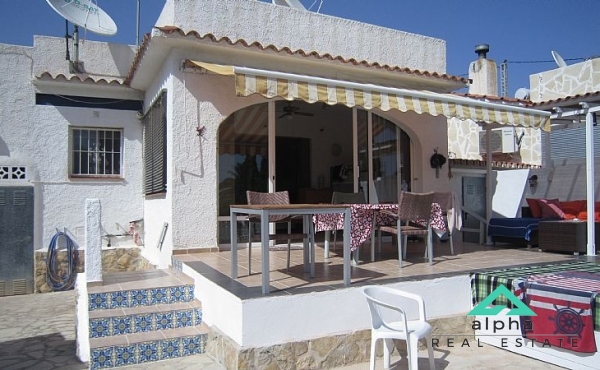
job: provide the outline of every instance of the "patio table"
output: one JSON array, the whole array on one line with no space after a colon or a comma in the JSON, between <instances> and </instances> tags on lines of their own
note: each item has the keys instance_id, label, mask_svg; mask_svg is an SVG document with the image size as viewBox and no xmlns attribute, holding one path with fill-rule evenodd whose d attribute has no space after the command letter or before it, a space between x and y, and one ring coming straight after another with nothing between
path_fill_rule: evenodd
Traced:
<instances>
[{"instance_id":1,"label":"patio table","mask_svg":"<svg viewBox=\"0 0 600 370\"><path fill-rule=\"evenodd\" d=\"M397 214L398 208L398 203L392 204L350 204L346 206L351 207L351 217L350 250L353 252L364 242L371 238L371 260L374 261L374 238L372 234L373 226L396 224L396 217L376 211L387 210ZM345 221L343 214L335 213L337 214L320 214L313 216L313 221L315 225L315 232L325 231L325 258L328 258L329 252L329 232L333 230L338 230L342 229ZM432 212L431 225L433 230L440 236L444 234L447 229L442 210L438 203L432 203ZM424 219L423 224L427 223ZM355 257L355 261L359 260Z\"/></svg>"},{"instance_id":2,"label":"patio table","mask_svg":"<svg viewBox=\"0 0 600 370\"><path fill-rule=\"evenodd\" d=\"M261 219L261 225L262 291L263 295L269 293L269 275L270 271L269 258L269 217L275 215L303 215L304 250L304 261L305 271L310 263L311 278L315 276L315 266L314 231L310 216L329 213L345 215L343 224L344 236L344 256L343 279L345 286L349 286L351 281L350 274L350 212L351 208L347 205L335 204L272 204L268 205L230 205L231 253L231 275L234 280L238 277L237 250L237 215L258 215ZM313 243L313 248L309 248L309 242Z\"/></svg>"}]
</instances>

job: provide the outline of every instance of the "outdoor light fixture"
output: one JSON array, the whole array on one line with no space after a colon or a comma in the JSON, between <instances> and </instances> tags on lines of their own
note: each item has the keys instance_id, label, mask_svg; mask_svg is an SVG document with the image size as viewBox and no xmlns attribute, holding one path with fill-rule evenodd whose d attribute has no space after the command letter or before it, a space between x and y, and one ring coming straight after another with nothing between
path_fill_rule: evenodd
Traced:
<instances>
[{"instance_id":1,"label":"outdoor light fixture","mask_svg":"<svg viewBox=\"0 0 600 370\"><path fill-rule=\"evenodd\" d=\"M528 180L529 186L532 190L536 188L537 188L538 182L538 176L536 175L532 175Z\"/></svg>"}]
</instances>

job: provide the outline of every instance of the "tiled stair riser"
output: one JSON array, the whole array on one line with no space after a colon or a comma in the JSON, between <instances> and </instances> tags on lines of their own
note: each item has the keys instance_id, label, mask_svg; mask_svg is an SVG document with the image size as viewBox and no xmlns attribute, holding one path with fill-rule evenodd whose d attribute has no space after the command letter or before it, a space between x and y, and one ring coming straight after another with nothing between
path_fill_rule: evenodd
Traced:
<instances>
[{"instance_id":1,"label":"tiled stair riser","mask_svg":"<svg viewBox=\"0 0 600 370\"><path fill-rule=\"evenodd\" d=\"M192 308L163 312L159 312L145 313L90 319L90 338L97 338L118 335L141 333L159 330L170 329L200 325L202 322L202 311L198 308Z\"/></svg>"},{"instance_id":2,"label":"tiled stair riser","mask_svg":"<svg viewBox=\"0 0 600 370\"><path fill-rule=\"evenodd\" d=\"M104 309L126 308L183 302L190 302L194 300L194 285L186 285L182 286L168 287L163 288L145 289L98 293L89 293L89 311Z\"/></svg>"},{"instance_id":3,"label":"tiled stair riser","mask_svg":"<svg viewBox=\"0 0 600 370\"><path fill-rule=\"evenodd\" d=\"M112 346L96 348L91 350L91 363L90 368L95 369L110 368L165 360L205 353L207 334L200 335L151 341L127 345Z\"/></svg>"},{"instance_id":4,"label":"tiled stair riser","mask_svg":"<svg viewBox=\"0 0 600 370\"><path fill-rule=\"evenodd\" d=\"M115 339L115 345L92 348L90 352L90 369L112 368L130 365L159 361L205 353L207 334L199 334L190 335L189 329L193 331L202 324L202 310L194 304L194 285L181 285L146 289L137 289L89 294L89 312L96 312L113 309L126 309L114 315L107 313L99 315L105 317L89 318L90 338L118 337L165 330L167 331L187 328L187 334L182 333L173 339L168 335L164 335L162 339L156 339L135 343L117 344L121 340ZM127 308L146 307L143 313L135 313L127 314Z\"/></svg>"}]
</instances>

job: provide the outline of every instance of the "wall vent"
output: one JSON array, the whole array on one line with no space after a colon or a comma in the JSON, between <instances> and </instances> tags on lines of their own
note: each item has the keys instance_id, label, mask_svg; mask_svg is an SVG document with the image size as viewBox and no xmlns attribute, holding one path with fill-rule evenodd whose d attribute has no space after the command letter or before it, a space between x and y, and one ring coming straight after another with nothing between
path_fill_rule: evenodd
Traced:
<instances>
[{"instance_id":1,"label":"wall vent","mask_svg":"<svg viewBox=\"0 0 600 370\"><path fill-rule=\"evenodd\" d=\"M15 279L14 281L13 279L13 284L12 295L19 295L26 294L28 293L27 284L25 279Z\"/></svg>"},{"instance_id":2,"label":"wall vent","mask_svg":"<svg viewBox=\"0 0 600 370\"><path fill-rule=\"evenodd\" d=\"M24 166L0 166L0 180L26 180L27 168Z\"/></svg>"},{"instance_id":3,"label":"wall vent","mask_svg":"<svg viewBox=\"0 0 600 370\"><path fill-rule=\"evenodd\" d=\"M5 286L5 281L0 281L0 297L4 296L6 295Z\"/></svg>"}]
</instances>

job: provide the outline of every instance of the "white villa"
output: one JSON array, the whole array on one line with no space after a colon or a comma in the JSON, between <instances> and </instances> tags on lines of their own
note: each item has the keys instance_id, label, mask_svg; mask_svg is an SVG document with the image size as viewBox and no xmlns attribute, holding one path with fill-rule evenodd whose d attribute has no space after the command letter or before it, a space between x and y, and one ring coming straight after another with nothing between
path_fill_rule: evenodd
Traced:
<instances>
[{"instance_id":1,"label":"white villa","mask_svg":"<svg viewBox=\"0 0 600 370\"><path fill-rule=\"evenodd\" d=\"M237 0L167 0L155 26L139 46L89 41L80 46L78 62L64 60L65 39L36 35L32 47L0 44L0 63L5 67L0 74L0 234L6 246L0 253L0 296L44 291L42 254L58 231L66 232L83 251L92 240L108 254L122 247L136 252L109 257L116 267L127 269L133 264L169 268L175 255L228 250L230 243L229 205L246 203L246 190L269 192L287 190L292 203L329 203L333 191L364 192L371 203L397 203L400 190L456 192L462 204L464 186L479 186L478 201L485 203L485 188L493 189L482 215L516 217L531 191L526 181L533 172L541 176L538 189L550 196L563 190L551 186L542 150L545 132L550 126L551 105L532 93L532 102L493 98L495 82L480 76L459 77L446 74L446 44L443 40L259 1ZM260 348L351 331L350 320L336 322L312 332L306 327L260 328L250 318L265 312L258 300L238 301L232 295L210 291L219 301L205 306L204 321L216 327L241 348ZM449 300L432 317L456 316L469 310L468 277L426 283L428 288L448 289L439 297ZM522 145L487 168L481 163L480 132L505 132L507 128L515 139L524 134ZM337 301L351 305L358 292L335 292L326 299L331 306ZM99 232L90 234L90 220L95 218L88 201L99 205ZM430 159L436 150L449 160L441 169L431 168ZM239 226L239 243L246 243L246 227ZM266 302L274 307L287 304L281 297ZM297 325L308 322L315 313L308 312ZM276 312L273 319L284 321L286 314ZM483 73L495 73L484 60ZM468 289L455 298L456 286ZM572 186L578 197L583 183ZM589 90L568 92L586 96ZM455 93L469 86L470 94ZM486 171L493 171L493 185ZM314 296L298 304L309 304Z\"/></svg>"}]
</instances>

